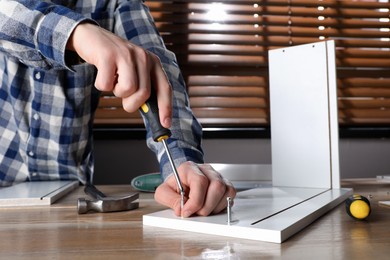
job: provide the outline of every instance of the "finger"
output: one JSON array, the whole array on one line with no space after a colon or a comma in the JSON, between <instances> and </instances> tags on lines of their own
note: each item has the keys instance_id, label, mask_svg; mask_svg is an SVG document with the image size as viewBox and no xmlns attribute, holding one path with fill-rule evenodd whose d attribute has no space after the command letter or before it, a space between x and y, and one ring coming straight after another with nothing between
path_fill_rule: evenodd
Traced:
<instances>
[{"instance_id":1,"label":"finger","mask_svg":"<svg viewBox=\"0 0 390 260\"><path fill-rule=\"evenodd\" d=\"M151 71L153 86L157 92L157 96L159 111L159 116L161 125L166 128L171 128L172 108L172 89L166 74L164 70L158 57L152 54L150 54L151 59L153 59L152 66L152 71Z\"/></svg>"},{"instance_id":2,"label":"finger","mask_svg":"<svg viewBox=\"0 0 390 260\"><path fill-rule=\"evenodd\" d=\"M148 52L140 48L133 49L136 53L135 61L135 71L132 77L137 79L133 81L137 84L134 92L129 96L122 99L124 109L128 112L134 112L146 102L150 95L151 87L151 68L150 70L151 63Z\"/></svg>"},{"instance_id":3,"label":"finger","mask_svg":"<svg viewBox=\"0 0 390 260\"><path fill-rule=\"evenodd\" d=\"M158 186L155 192L155 200L159 203L173 209L176 216L181 216L181 198L180 194L177 193L176 188L169 185L168 180L162 184Z\"/></svg>"},{"instance_id":4,"label":"finger","mask_svg":"<svg viewBox=\"0 0 390 260\"><path fill-rule=\"evenodd\" d=\"M96 64L97 71L97 75L95 81L95 86L98 90L103 91L112 91L117 80L116 65L112 64L104 64L102 65L98 64L97 66Z\"/></svg>"},{"instance_id":5,"label":"finger","mask_svg":"<svg viewBox=\"0 0 390 260\"><path fill-rule=\"evenodd\" d=\"M208 177L209 181L209 185L207 191L207 195L203 207L196 213L199 215L206 216L213 212L217 212L227 204L222 202L226 199L226 191L227 189L226 184L221 175L214 170L210 165L199 165L200 170Z\"/></svg>"},{"instance_id":6,"label":"finger","mask_svg":"<svg viewBox=\"0 0 390 260\"><path fill-rule=\"evenodd\" d=\"M180 171L178 172L182 173L182 182L187 186L189 190L188 199L184 206L183 213L183 217L188 217L199 211L203 207L204 203L207 193L207 189L209 182L207 178L200 170L195 163L191 162L187 162L180 165Z\"/></svg>"},{"instance_id":7,"label":"finger","mask_svg":"<svg viewBox=\"0 0 390 260\"><path fill-rule=\"evenodd\" d=\"M114 87L113 92L113 93L116 97L125 98L130 96L137 91L139 83L138 82L137 70L132 60L120 60L118 66L117 77L117 81Z\"/></svg>"},{"instance_id":8,"label":"finger","mask_svg":"<svg viewBox=\"0 0 390 260\"><path fill-rule=\"evenodd\" d=\"M226 188L225 193L222 197L220 201L216 206L212 212L212 214L217 214L224 210L227 206L227 199L229 196L232 200L232 207L234 203L234 199L236 195L236 191L231 182L226 179L224 179L225 185Z\"/></svg>"}]
</instances>

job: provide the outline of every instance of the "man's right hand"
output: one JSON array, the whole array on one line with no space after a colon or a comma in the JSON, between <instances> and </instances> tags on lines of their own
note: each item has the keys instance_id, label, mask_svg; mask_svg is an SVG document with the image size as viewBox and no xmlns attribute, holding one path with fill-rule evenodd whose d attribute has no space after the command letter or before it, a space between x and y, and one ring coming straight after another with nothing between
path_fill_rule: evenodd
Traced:
<instances>
[{"instance_id":1,"label":"man's right hand","mask_svg":"<svg viewBox=\"0 0 390 260\"><path fill-rule=\"evenodd\" d=\"M155 88L157 95L160 120L163 127L167 128L171 127L172 104L172 90L158 57L144 49L129 42L104 29L93 24L86 23L82 23L75 28L67 44L67 49L74 51L85 61L95 66L98 72L95 83L95 87L102 91L112 91L116 97L122 98L123 109L128 112L135 112L149 98L151 91L151 87Z\"/></svg>"},{"instance_id":2,"label":"man's right hand","mask_svg":"<svg viewBox=\"0 0 390 260\"><path fill-rule=\"evenodd\" d=\"M209 164L198 164L188 161L181 164L177 169L187 198L182 213L180 208L181 197L178 191L177 183L173 175L172 175L160 185L158 187L155 192L155 200L161 204L172 208L177 216L189 217L193 215L207 216L212 214L216 214L224 210L227 205L227 197L234 198L236 195L236 191L231 182L226 179Z\"/></svg>"}]
</instances>

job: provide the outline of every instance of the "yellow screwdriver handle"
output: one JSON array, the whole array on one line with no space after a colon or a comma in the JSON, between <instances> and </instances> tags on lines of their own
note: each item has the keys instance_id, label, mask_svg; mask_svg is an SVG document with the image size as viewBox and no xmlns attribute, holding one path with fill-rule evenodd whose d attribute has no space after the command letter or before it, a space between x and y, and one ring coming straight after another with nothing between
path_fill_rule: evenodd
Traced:
<instances>
[{"instance_id":1,"label":"yellow screwdriver handle","mask_svg":"<svg viewBox=\"0 0 390 260\"><path fill-rule=\"evenodd\" d=\"M160 122L159 113L156 94L153 88L150 96L148 100L141 106L139 110L141 113L146 119L149 124L150 128L152 132L152 137L154 141L159 142L160 142L167 139L171 136L171 131L168 129L163 127Z\"/></svg>"}]
</instances>

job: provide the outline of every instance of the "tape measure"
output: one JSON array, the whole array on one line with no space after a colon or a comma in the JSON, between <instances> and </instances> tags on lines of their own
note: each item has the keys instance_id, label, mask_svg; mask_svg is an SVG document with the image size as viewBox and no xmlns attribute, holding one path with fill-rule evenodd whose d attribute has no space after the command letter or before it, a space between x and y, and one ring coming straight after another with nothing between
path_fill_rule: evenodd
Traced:
<instances>
[{"instance_id":1,"label":"tape measure","mask_svg":"<svg viewBox=\"0 0 390 260\"><path fill-rule=\"evenodd\" d=\"M348 215L355 219L359 220L363 220L367 218L370 214L371 213L371 209L369 200L365 197L360 195L355 194L347 199L345 202L346 208Z\"/></svg>"}]
</instances>

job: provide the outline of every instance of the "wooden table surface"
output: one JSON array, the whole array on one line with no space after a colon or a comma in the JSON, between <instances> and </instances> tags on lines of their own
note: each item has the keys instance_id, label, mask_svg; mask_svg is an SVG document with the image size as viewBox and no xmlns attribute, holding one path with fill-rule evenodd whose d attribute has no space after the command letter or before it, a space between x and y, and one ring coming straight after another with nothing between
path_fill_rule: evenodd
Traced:
<instances>
[{"instance_id":1,"label":"wooden table surface","mask_svg":"<svg viewBox=\"0 0 390 260\"><path fill-rule=\"evenodd\" d=\"M224 237L143 226L141 215L164 209L154 201L152 193L140 193L140 208L132 211L109 213L93 213L78 215L76 199L85 196L82 187L50 206L15 208L0 208L0 259L7 259L281 259L389 259L390 251L390 208L377 205L379 200L390 200L390 183L379 183L372 179L361 179L357 180L343 180L343 187L353 187L355 192L370 198L372 209L370 217L364 221L355 221L347 215L343 203L283 243L279 244ZM101 190L111 195L125 195L132 191L130 186L100 186Z\"/></svg>"}]
</instances>

